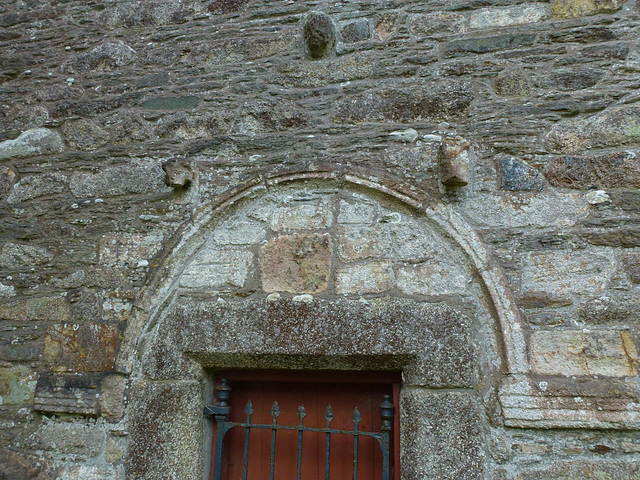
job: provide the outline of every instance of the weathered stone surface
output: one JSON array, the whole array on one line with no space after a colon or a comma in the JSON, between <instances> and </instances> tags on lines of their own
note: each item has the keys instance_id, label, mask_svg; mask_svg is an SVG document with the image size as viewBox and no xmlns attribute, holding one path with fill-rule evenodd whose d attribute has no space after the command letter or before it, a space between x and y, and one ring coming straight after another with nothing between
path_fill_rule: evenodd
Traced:
<instances>
[{"instance_id":1,"label":"weathered stone surface","mask_svg":"<svg viewBox=\"0 0 640 480\"><path fill-rule=\"evenodd\" d=\"M493 8L489 8L473 11L469 18L469 30L480 29L486 29L523 24L539 22L547 19L549 15L547 10L547 6L541 3L521 5L511 7Z\"/></svg>"},{"instance_id":2,"label":"weathered stone surface","mask_svg":"<svg viewBox=\"0 0 640 480\"><path fill-rule=\"evenodd\" d=\"M623 228L601 229L583 229L578 232L579 237L590 244L599 246L618 247L640 247L640 227L621 227Z\"/></svg>"},{"instance_id":3,"label":"weathered stone surface","mask_svg":"<svg viewBox=\"0 0 640 480\"><path fill-rule=\"evenodd\" d=\"M152 234L148 235L106 235L100 239L99 248L99 257L100 263L108 266L125 265L138 265L142 262L147 262L159 251L163 237L161 234Z\"/></svg>"},{"instance_id":4,"label":"weathered stone surface","mask_svg":"<svg viewBox=\"0 0 640 480\"><path fill-rule=\"evenodd\" d=\"M383 42L388 40L390 38L397 32L398 26L399 15L395 12L389 12L378 16L375 26L375 35L376 39Z\"/></svg>"},{"instance_id":5,"label":"weathered stone surface","mask_svg":"<svg viewBox=\"0 0 640 480\"><path fill-rule=\"evenodd\" d=\"M15 183L7 198L7 202L12 205L43 196L55 194L63 192L68 182L67 176L59 173L47 173L39 175L32 175L21 178L19 182Z\"/></svg>"},{"instance_id":6,"label":"weathered stone surface","mask_svg":"<svg viewBox=\"0 0 640 480\"><path fill-rule=\"evenodd\" d=\"M20 74L37 63L33 55L29 53L17 53L13 54L6 54L0 55L0 68L2 72L2 76L0 78L3 81Z\"/></svg>"},{"instance_id":7,"label":"weathered stone surface","mask_svg":"<svg viewBox=\"0 0 640 480\"><path fill-rule=\"evenodd\" d=\"M595 45L582 48L579 52L579 55L589 58L618 59L622 60L626 59L629 54L629 46L625 43L613 43L615 44ZM627 64L630 69L633 70L634 61L630 60Z\"/></svg>"},{"instance_id":8,"label":"weathered stone surface","mask_svg":"<svg viewBox=\"0 0 640 480\"><path fill-rule=\"evenodd\" d=\"M31 266L43 264L50 262L53 258L53 254L45 248L33 245L24 244L6 243L0 249L0 267L9 268L17 268L27 266Z\"/></svg>"},{"instance_id":9,"label":"weathered stone surface","mask_svg":"<svg viewBox=\"0 0 640 480\"><path fill-rule=\"evenodd\" d=\"M247 102L241 108L239 114L240 118L238 123L246 125L235 128L240 129L243 133L254 134L258 134L267 131L283 131L305 127L308 121L308 114L295 103L286 101L263 100Z\"/></svg>"},{"instance_id":10,"label":"weathered stone surface","mask_svg":"<svg viewBox=\"0 0 640 480\"><path fill-rule=\"evenodd\" d=\"M64 13L64 9L52 7L52 2L43 2L42 4L38 4L36 9L30 9L30 11L19 11L21 10L5 13L0 16L0 26L7 27L30 21L35 19L42 20L55 18ZM16 38L20 35L15 36L7 36L7 38Z\"/></svg>"},{"instance_id":11,"label":"weathered stone surface","mask_svg":"<svg viewBox=\"0 0 640 480\"><path fill-rule=\"evenodd\" d=\"M347 55L320 62L296 61L283 62L276 67L278 75L273 81L277 84L286 87L319 87L341 82L348 82L370 77L374 71L374 61L371 54L364 53L360 55Z\"/></svg>"},{"instance_id":12,"label":"weathered stone surface","mask_svg":"<svg viewBox=\"0 0 640 480\"><path fill-rule=\"evenodd\" d=\"M100 19L108 28L128 28L142 26L153 26L164 25L174 23L182 23L192 18L195 12L195 6L192 1L188 4L176 3L169 0L154 0L152 1L138 2L131 4L114 4L105 9ZM230 3L235 0L228 0L223 3Z\"/></svg>"},{"instance_id":13,"label":"weathered stone surface","mask_svg":"<svg viewBox=\"0 0 640 480\"><path fill-rule=\"evenodd\" d=\"M339 207L339 212L337 218L338 224L372 224L383 211L379 204L374 202L362 195L353 194L352 201L340 200Z\"/></svg>"},{"instance_id":14,"label":"weathered stone surface","mask_svg":"<svg viewBox=\"0 0 640 480\"><path fill-rule=\"evenodd\" d=\"M556 70L540 82L545 87L558 88L564 90L579 90L595 86L602 77L603 72L599 70L588 68L579 68L567 69L565 68Z\"/></svg>"},{"instance_id":15,"label":"weathered stone surface","mask_svg":"<svg viewBox=\"0 0 640 480\"><path fill-rule=\"evenodd\" d=\"M27 323L18 321L12 322L8 321L4 321L2 330L0 332L0 359L8 363L3 364L8 367L15 365L38 364L42 357L42 338L44 334L42 330L39 322L35 322ZM36 369L39 373L42 369L42 367Z\"/></svg>"},{"instance_id":16,"label":"weathered stone surface","mask_svg":"<svg viewBox=\"0 0 640 480\"><path fill-rule=\"evenodd\" d=\"M63 322L70 320L70 308L67 299L56 296L54 297L38 297L26 299L21 298L11 301L0 303L0 320L7 320L17 322L40 321Z\"/></svg>"},{"instance_id":17,"label":"weathered stone surface","mask_svg":"<svg viewBox=\"0 0 640 480\"><path fill-rule=\"evenodd\" d=\"M503 385L499 397L506 425L523 428L563 428L612 429L621 430L638 428L638 402L640 395L638 388L624 378L572 376L548 376L540 377L536 376L525 380L516 379ZM569 454L576 454L574 445L570 444L572 448Z\"/></svg>"},{"instance_id":18,"label":"weathered stone surface","mask_svg":"<svg viewBox=\"0 0 640 480\"><path fill-rule=\"evenodd\" d=\"M552 331L534 331L531 336L531 362L533 371L538 374L571 376L572 375L598 375L614 377L634 376L637 372L638 354L628 330L613 331L603 330L582 331L578 330Z\"/></svg>"},{"instance_id":19,"label":"weathered stone surface","mask_svg":"<svg viewBox=\"0 0 640 480\"><path fill-rule=\"evenodd\" d=\"M161 97L149 98L142 103L143 108L150 110L182 110L180 109L188 110L193 109L198 106L201 98L191 95L178 97Z\"/></svg>"},{"instance_id":20,"label":"weathered stone surface","mask_svg":"<svg viewBox=\"0 0 640 480\"><path fill-rule=\"evenodd\" d=\"M40 101L45 102L54 102L62 100L71 100L80 98L83 94L83 89L77 86L65 85L52 85L45 88L38 89L35 93L35 98Z\"/></svg>"},{"instance_id":21,"label":"weathered stone surface","mask_svg":"<svg viewBox=\"0 0 640 480\"><path fill-rule=\"evenodd\" d=\"M493 36L460 39L447 42L442 48L444 57L449 57L465 55L471 53L481 54L517 48L532 45L536 39L536 35L531 33L512 33Z\"/></svg>"},{"instance_id":22,"label":"weathered stone surface","mask_svg":"<svg viewBox=\"0 0 640 480\"><path fill-rule=\"evenodd\" d=\"M608 195L610 195L611 202L617 207L619 207L622 211L633 212L640 212L640 191L634 190L621 190L614 192L609 191Z\"/></svg>"},{"instance_id":23,"label":"weathered stone surface","mask_svg":"<svg viewBox=\"0 0 640 480\"><path fill-rule=\"evenodd\" d=\"M320 195L311 194L307 196L303 193L299 196L285 197L278 200L277 209L273 205L269 205L263 208L259 208L250 214L251 217L261 220L269 222L270 228L277 232L281 232L295 230L316 230L325 229L331 227L333 223L332 207L330 203L330 198L324 198Z\"/></svg>"},{"instance_id":24,"label":"weathered stone surface","mask_svg":"<svg viewBox=\"0 0 640 480\"><path fill-rule=\"evenodd\" d=\"M0 478L8 480L50 480L57 477L56 471L50 461L37 457L4 449L0 449Z\"/></svg>"},{"instance_id":25,"label":"weathered stone surface","mask_svg":"<svg viewBox=\"0 0 640 480\"><path fill-rule=\"evenodd\" d=\"M540 173L526 163L514 157L502 157L497 160L500 168L501 176L501 188L506 190L515 191L541 191L544 185L542 177Z\"/></svg>"},{"instance_id":26,"label":"weathered stone surface","mask_svg":"<svg viewBox=\"0 0 640 480\"><path fill-rule=\"evenodd\" d=\"M114 42L106 42L94 48L88 52L80 54L67 60L62 66L63 71L69 73L82 73L92 71L108 71L133 63L137 57L136 51L121 41Z\"/></svg>"},{"instance_id":27,"label":"weathered stone surface","mask_svg":"<svg viewBox=\"0 0 640 480\"><path fill-rule=\"evenodd\" d=\"M410 456L401 454L403 474L407 478L429 478L471 480L479 480L484 478L484 461L481 446L482 441L481 418L480 410L471 395L457 392L437 393L415 389L404 389L401 398L400 415L404 417L405 428L401 433L401 452L412 452ZM411 411L411 418L406 417Z\"/></svg>"},{"instance_id":28,"label":"weathered stone surface","mask_svg":"<svg viewBox=\"0 0 640 480\"><path fill-rule=\"evenodd\" d=\"M48 368L55 372L98 372L111 370L114 364L118 334L117 326L106 324L79 325L75 324L57 324L49 328L45 337L44 356Z\"/></svg>"},{"instance_id":29,"label":"weathered stone surface","mask_svg":"<svg viewBox=\"0 0 640 480\"><path fill-rule=\"evenodd\" d=\"M254 253L244 250L225 250L213 248L204 248L180 277L180 284L181 288L209 290L225 290L242 288L245 284L249 275L253 270Z\"/></svg>"},{"instance_id":30,"label":"weathered stone surface","mask_svg":"<svg viewBox=\"0 0 640 480\"><path fill-rule=\"evenodd\" d=\"M110 117L106 122L105 126L109 133L111 142L118 144L124 144L149 140L153 138L153 129L154 123L145 119L140 111L128 111L125 113L119 112L115 115Z\"/></svg>"},{"instance_id":31,"label":"weathered stone surface","mask_svg":"<svg viewBox=\"0 0 640 480\"><path fill-rule=\"evenodd\" d=\"M62 128L63 133L67 142L72 148L85 151L93 151L107 144L109 140L109 136L108 132L90 120L82 119L80 120L65 123Z\"/></svg>"},{"instance_id":32,"label":"weathered stone surface","mask_svg":"<svg viewBox=\"0 0 640 480\"><path fill-rule=\"evenodd\" d=\"M198 382L138 382L132 385L129 430L130 445L126 459L126 478L150 479L169 478L181 479L198 478L202 471L203 414L201 409L203 404L201 386Z\"/></svg>"},{"instance_id":33,"label":"weathered stone surface","mask_svg":"<svg viewBox=\"0 0 640 480\"><path fill-rule=\"evenodd\" d=\"M342 42L351 43L363 41L370 39L371 35L371 29L370 22L365 19L361 19L348 23L342 27L340 38L341 37Z\"/></svg>"},{"instance_id":34,"label":"weathered stone surface","mask_svg":"<svg viewBox=\"0 0 640 480\"><path fill-rule=\"evenodd\" d=\"M245 8L250 0L215 0L208 5L208 9L211 13L218 14L227 14L239 11Z\"/></svg>"},{"instance_id":35,"label":"weathered stone surface","mask_svg":"<svg viewBox=\"0 0 640 480\"><path fill-rule=\"evenodd\" d=\"M266 229L264 225L258 222L253 221L249 221L245 218L236 218L232 217L224 222L217 228L212 237L214 242L218 245L246 245L259 244L266 239Z\"/></svg>"},{"instance_id":36,"label":"weathered stone surface","mask_svg":"<svg viewBox=\"0 0 640 480\"><path fill-rule=\"evenodd\" d=\"M125 480L125 473L122 466L116 466L105 464L100 465L77 465L65 466L61 471L62 478L66 480Z\"/></svg>"},{"instance_id":37,"label":"weathered stone surface","mask_svg":"<svg viewBox=\"0 0 640 480\"><path fill-rule=\"evenodd\" d=\"M479 226L495 228L504 227L542 227L547 228L551 226L562 227L569 227L574 225L581 219L586 217L591 207L581 196L562 194L551 191L543 198L538 195L529 196L525 198L519 198L517 203L512 202L511 198L496 194L480 195L474 197L473 201L469 200L464 202L464 210L473 223Z\"/></svg>"},{"instance_id":38,"label":"weathered stone surface","mask_svg":"<svg viewBox=\"0 0 640 480\"><path fill-rule=\"evenodd\" d=\"M162 169L162 163L154 159L131 160L128 164L103 168L99 173L74 173L70 179L70 187L73 194L77 197L111 196L128 194L147 193L158 193L170 191L164 182L165 173Z\"/></svg>"},{"instance_id":39,"label":"weathered stone surface","mask_svg":"<svg viewBox=\"0 0 640 480\"><path fill-rule=\"evenodd\" d=\"M438 153L439 178L442 184L448 187L455 188L467 185L469 181L470 145L466 140L458 138L444 138Z\"/></svg>"},{"instance_id":40,"label":"weathered stone surface","mask_svg":"<svg viewBox=\"0 0 640 480\"><path fill-rule=\"evenodd\" d=\"M640 252L632 251L623 253L622 258L623 266L624 270L627 274L632 283L636 284L640 283Z\"/></svg>"},{"instance_id":41,"label":"weathered stone surface","mask_svg":"<svg viewBox=\"0 0 640 480\"><path fill-rule=\"evenodd\" d=\"M0 201L3 201L12 190L17 180L17 176L15 170L9 167L5 166L0 166Z\"/></svg>"},{"instance_id":42,"label":"weathered stone surface","mask_svg":"<svg viewBox=\"0 0 640 480\"><path fill-rule=\"evenodd\" d=\"M503 96L526 96L532 94L535 90L530 73L521 69L516 70L509 70L501 73L493 82L493 88L496 94Z\"/></svg>"},{"instance_id":43,"label":"weathered stone surface","mask_svg":"<svg viewBox=\"0 0 640 480\"><path fill-rule=\"evenodd\" d=\"M635 151L626 150L622 152L590 155L579 157L570 156L556 157L549 164L544 173L550 184L560 187L582 189L600 188L604 189L621 188L640 188L640 159Z\"/></svg>"},{"instance_id":44,"label":"weathered stone surface","mask_svg":"<svg viewBox=\"0 0 640 480\"><path fill-rule=\"evenodd\" d=\"M102 379L100 375L94 374L57 374L45 373L40 375L37 383L34 401L34 409L40 412L58 414L77 414L91 416L98 416L100 411L99 398L99 387Z\"/></svg>"},{"instance_id":45,"label":"weathered stone surface","mask_svg":"<svg viewBox=\"0 0 640 480\"><path fill-rule=\"evenodd\" d=\"M466 113L474 97L470 84L465 82L449 82L436 85L428 91L394 90L378 90L355 96L353 98L342 101L337 105L337 112L333 120L339 123L384 122L402 122L431 119L444 119L452 117L458 117Z\"/></svg>"},{"instance_id":46,"label":"weathered stone surface","mask_svg":"<svg viewBox=\"0 0 640 480\"><path fill-rule=\"evenodd\" d=\"M13 285L5 285L4 283L0 282L0 298L8 298L12 297L16 295L15 288Z\"/></svg>"},{"instance_id":47,"label":"weathered stone surface","mask_svg":"<svg viewBox=\"0 0 640 480\"><path fill-rule=\"evenodd\" d=\"M533 469L527 472L520 473L514 478L517 480L540 480L544 479L589 480L615 480L619 479L640 480L640 467L633 461L626 462L613 460L599 461L575 461L560 461L555 463L548 467L541 469Z\"/></svg>"},{"instance_id":48,"label":"weathered stone surface","mask_svg":"<svg viewBox=\"0 0 640 480\"><path fill-rule=\"evenodd\" d=\"M0 132L23 131L43 127L45 123L49 118L49 113L47 109L40 105L19 104L14 106L6 105L0 106Z\"/></svg>"},{"instance_id":49,"label":"weathered stone surface","mask_svg":"<svg viewBox=\"0 0 640 480\"><path fill-rule=\"evenodd\" d=\"M577 42L586 44L588 43L609 41L617 39L618 37L612 29L603 25L588 25L586 26L578 26L560 31L550 32L548 36L549 40L555 42Z\"/></svg>"},{"instance_id":50,"label":"weathered stone surface","mask_svg":"<svg viewBox=\"0 0 640 480\"><path fill-rule=\"evenodd\" d=\"M219 65L228 64L236 64L241 61L248 61L271 56L288 54L294 51L299 51L303 49L303 41L301 37L300 27L278 26L272 25L267 32L261 31L254 35L244 36L224 37L217 36L217 42L213 43L210 41L191 47L191 56L186 59L190 63L199 64L209 71L218 71ZM159 59L156 63L171 65L178 61L179 52L167 52L168 60Z\"/></svg>"},{"instance_id":51,"label":"weathered stone surface","mask_svg":"<svg viewBox=\"0 0 640 480\"><path fill-rule=\"evenodd\" d=\"M337 270L336 275L336 293L341 294L371 294L382 293L391 290L394 285L394 273L390 262L372 262L363 264L345 266Z\"/></svg>"},{"instance_id":52,"label":"weathered stone surface","mask_svg":"<svg viewBox=\"0 0 640 480\"><path fill-rule=\"evenodd\" d=\"M304 38L308 55L313 59L319 59L329 56L333 51L336 39L336 30L332 20L328 15L318 12L311 12L305 21L304 28Z\"/></svg>"},{"instance_id":53,"label":"weathered stone surface","mask_svg":"<svg viewBox=\"0 0 640 480\"><path fill-rule=\"evenodd\" d=\"M576 121L566 124L559 124L553 127L544 137L545 146L550 152L571 154L586 151L593 148L616 147L623 145L640 145L640 108L633 106L627 106L610 109L586 119Z\"/></svg>"},{"instance_id":54,"label":"weathered stone surface","mask_svg":"<svg viewBox=\"0 0 640 480\"><path fill-rule=\"evenodd\" d=\"M402 369L406 384L440 387L471 386L474 377L476 356L475 347L471 339L472 320L443 303L426 303L387 297L370 299L366 302L345 298L330 301L314 295L311 302L297 302L283 298L275 301L253 300L219 302L182 299L164 323L146 360L148 374L156 378L183 378L184 372L194 369L181 352L188 351L191 359L206 367L228 368L347 369Z\"/></svg>"},{"instance_id":55,"label":"weathered stone surface","mask_svg":"<svg viewBox=\"0 0 640 480\"><path fill-rule=\"evenodd\" d=\"M94 457L100 454L106 439L105 433L102 429L96 428L90 423L78 423L62 421L61 422L45 420L31 436L26 441L27 445L36 450L54 452L62 454L71 454L83 457Z\"/></svg>"},{"instance_id":56,"label":"weathered stone surface","mask_svg":"<svg viewBox=\"0 0 640 480\"><path fill-rule=\"evenodd\" d=\"M410 21L409 27L412 33L417 36L427 36L443 34L465 33L466 29L466 18L461 14L453 12L435 12L433 13L423 14L414 16Z\"/></svg>"},{"instance_id":57,"label":"weathered stone surface","mask_svg":"<svg viewBox=\"0 0 640 480\"><path fill-rule=\"evenodd\" d=\"M331 263L331 241L329 235L313 234L297 234L295 235L276 237L261 248L261 265L262 289L267 292L316 293L326 290Z\"/></svg>"},{"instance_id":58,"label":"weathered stone surface","mask_svg":"<svg viewBox=\"0 0 640 480\"><path fill-rule=\"evenodd\" d=\"M105 449L105 460L110 463L118 462L123 459L124 453L125 451L122 444L122 441L117 438L111 436L107 438L107 443Z\"/></svg>"},{"instance_id":59,"label":"weathered stone surface","mask_svg":"<svg viewBox=\"0 0 640 480\"><path fill-rule=\"evenodd\" d=\"M405 265L397 270L397 285L399 290L406 294L411 295L440 296L438 295L456 295L467 296L469 293L469 289L471 278L461 265L450 263L443 259L435 258L423 263Z\"/></svg>"},{"instance_id":60,"label":"weathered stone surface","mask_svg":"<svg viewBox=\"0 0 640 480\"><path fill-rule=\"evenodd\" d=\"M562 295L574 292L599 292L605 289L614 271L614 260L607 251L590 252L586 251L557 251L551 252L530 253L524 259L522 266L522 287L525 292L529 290L547 292L557 295Z\"/></svg>"},{"instance_id":61,"label":"weathered stone surface","mask_svg":"<svg viewBox=\"0 0 640 480\"><path fill-rule=\"evenodd\" d=\"M374 233L375 226L365 225L356 225L348 224L341 227L338 231L338 251L340 259L347 262L377 257L381 257L386 250L386 244L384 236Z\"/></svg>"},{"instance_id":62,"label":"weathered stone surface","mask_svg":"<svg viewBox=\"0 0 640 480\"><path fill-rule=\"evenodd\" d=\"M611 202L611 197L603 190L593 190L586 194L584 198L589 204L594 205L606 204Z\"/></svg>"},{"instance_id":63,"label":"weathered stone surface","mask_svg":"<svg viewBox=\"0 0 640 480\"><path fill-rule=\"evenodd\" d=\"M611 13L620 9L627 0L557 0L553 5L552 10L552 14L554 18L566 19L571 18L594 15L602 13Z\"/></svg>"},{"instance_id":64,"label":"weathered stone surface","mask_svg":"<svg viewBox=\"0 0 640 480\"><path fill-rule=\"evenodd\" d=\"M190 115L185 112L178 112L167 115L160 119L155 125L155 134L163 138L170 138L182 140L189 140L218 135L227 131L230 125L230 119L227 112L199 110L197 114Z\"/></svg>"},{"instance_id":65,"label":"weathered stone surface","mask_svg":"<svg viewBox=\"0 0 640 480\"><path fill-rule=\"evenodd\" d=\"M127 378L121 375L111 375L103 379L100 390L100 395L99 400L101 415L113 419L120 419L124 415L126 402Z\"/></svg>"},{"instance_id":66,"label":"weathered stone surface","mask_svg":"<svg viewBox=\"0 0 640 480\"><path fill-rule=\"evenodd\" d=\"M24 132L17 138L13 140L6 140L0 143L0 160L11 158L20 158L59 153L65 150L63 140L58 132L45 128L36 128Z\"/></svg>"},{"instance_id":67,"label":"weathered stone surface","mask_svg":"<svg viewBox=\"0 0 640 480\"><path fill-rule=\"evenodd\" d=\"M0 368L0 405L19 405L32 403L37 381L37 373L26 367L12 367L10 368Z\"/></svg>"},{"instance_id":68,"label":"weathered stone surface","mask_svg":"<svg viewBox=\"0 0 640 480\"><path fill-rule=\"evenodd\" d=\"M617 295L615 296L605 296L592 299L579 305L577 311L578 317L584 322L588 324L601 325L613 324L634 325L640 325L640 299L633 296L623 295Z\"/></svg>"},{"instance_id":69,"label":"weathered stone surface","mask_svg":"<svg viewBox=\"0 0 640 480\"><path fill-rule=\"evenodd\" d=\"M394 131L389 134L391 137L399 142L410 143L414 142L418 137L418 132L412 128L408 128L410 129L400 130Z\"/></svg>"}]
</instances>

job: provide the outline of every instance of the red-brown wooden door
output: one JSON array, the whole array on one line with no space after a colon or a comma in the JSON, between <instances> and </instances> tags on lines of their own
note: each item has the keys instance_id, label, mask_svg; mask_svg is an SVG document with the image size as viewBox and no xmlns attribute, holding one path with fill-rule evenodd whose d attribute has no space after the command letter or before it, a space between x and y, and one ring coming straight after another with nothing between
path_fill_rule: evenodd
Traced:
<instances>
[{"instance_id":1,"label":"red-brown wooden door","mask_svg":"<svg viewBox=\"0 0 640 480\"><path fill-rule=\"evenodd\" d=\"M280 414L277 420L279 425L298 425L297 408L303 404L306 412L303 424L308 427L326 427L325 413L327 406L331 405L334 417L331 423L331 429L354 430L353 413L356 406L362 417L359 426L360 431L381 432L380 405L383 401L383 395L394 395L394 382L387 381L398 378L396 374L358 374L333 372L328 373L288 375L268 372L226 372L224 377L229 379L229 385L232 389L229 404L231 408L229 419L234 422L246 421L245 406L250 399L255 409L250 421L254 424L272 424L271 410L274 402L278 402ZM306 431L303 438L301 480L325 480L326 434ZM272 430L251 429L247 480L269 480ZM296 480L298 455L298 430L285 431L281 430L277 432L274 480ZM224 445L223 468L223 480L242 480L245 442L245 428L235 426L226 435ZM347 480L353 478L354 440L350 435L332 434L330 460L331 480ZM358 480L374 480L382 478L382 452L377 439L360 435L358 442Z\"/></svg>"}]
</instances>

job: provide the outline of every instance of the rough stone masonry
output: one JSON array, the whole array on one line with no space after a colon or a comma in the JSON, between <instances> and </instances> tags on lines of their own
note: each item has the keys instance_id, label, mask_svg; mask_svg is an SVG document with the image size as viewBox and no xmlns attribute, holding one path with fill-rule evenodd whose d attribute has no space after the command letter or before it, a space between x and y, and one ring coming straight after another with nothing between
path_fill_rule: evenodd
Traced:
<instances>
[{"instance_id":1,"label":"rough stone masonry","mask_svg":"<svg viewBox=\"0 0 640 480\"><path fill-rule=\"evenodd\" d=\"M189 480L210 478L211 421L201 413L211 398L211 381L218 369L391 370L402 371L400 468L403 480L640 480L640 383L638 377L640 325L640 0L342 0L338 1L248 0L5 0L0 3L0 480Z\"/></svg>"}]
</instances>

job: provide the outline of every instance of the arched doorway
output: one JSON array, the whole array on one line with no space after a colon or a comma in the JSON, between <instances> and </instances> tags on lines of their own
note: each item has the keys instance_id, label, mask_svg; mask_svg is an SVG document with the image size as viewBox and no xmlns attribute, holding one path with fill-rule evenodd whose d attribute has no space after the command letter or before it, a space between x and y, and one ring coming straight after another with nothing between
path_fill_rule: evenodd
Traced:
<instances>
[{"instance_id":1,"label":"arched doorway","mask_svg":"<svg viewBox=\"0 0 640 480\"><path fill-rule=\"evenodd\" d=\"M131 324L121 355L121 367L135 370L129 419L131 436L128 471L131 478L204 478L207 474L213 426L202 414L202 409L212 398L210 373L224 369L337 370L380 370L401 372L403 383L400 402L401 444L403 478L418 478L427 471L467 478L483 478L485 398L494 398L502 374L526 372L521 326L516 312L508 308L508 293L474 233L448 209L428 207L386 188L355 179L318 178L318 173L251 188L221 207L202 214L179 238L142 301L138 321ZM492 347L477 350L478 342ZM464 442L450 442L452 434Z\"/></svg>"}]
</instances>

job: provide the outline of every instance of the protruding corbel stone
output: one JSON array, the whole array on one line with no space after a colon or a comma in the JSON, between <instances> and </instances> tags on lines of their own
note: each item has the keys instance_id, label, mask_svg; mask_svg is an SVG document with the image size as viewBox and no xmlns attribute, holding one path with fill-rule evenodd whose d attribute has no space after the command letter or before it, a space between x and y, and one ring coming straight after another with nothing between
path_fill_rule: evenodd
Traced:
<instances>
[{"instance_id":1,"label":"protruding corbel stone","mask_svg":"<svg viewBox=\"0 0 640 480\"><path fill-rule=\"evenodd\" d=\"M175 189L183 189L188 187L194 179L194 172L192 164L188 161L183 159L175 159L167 162L162 165L163 170L166 172L165 180L165 184Z\"/></svg>"},{"instance_id":2,"label":"protruding corbel stone","mask_svg":"<svg viewBox=\"0 0 640 480\"><path fill-rule=\"evenodd\" d=\"M336 28L331 18L326 14L319 12L312 12L307 17L304 23L304 38L306 50L309 58L316 60L330 56L335 48L336 38Z\"/></svg>"},{"instance_id":3,"label":"protruding corbel stone","mask_svg":"<svg viewBox=\"0 0 640 480\"><path fill-rule=\"evenodd\" d=\"M438 153L439 175L441 183L448 188L457 188L468 185L469 180L469 167L470 153L469 155L470 146L468 142L461 138L444 138L442 142Z\"/></svg>"}]
</instances>

